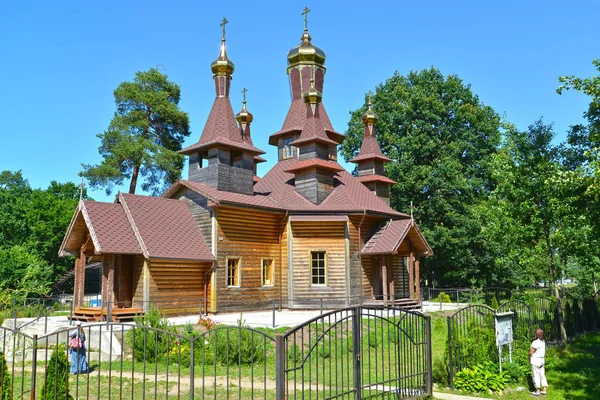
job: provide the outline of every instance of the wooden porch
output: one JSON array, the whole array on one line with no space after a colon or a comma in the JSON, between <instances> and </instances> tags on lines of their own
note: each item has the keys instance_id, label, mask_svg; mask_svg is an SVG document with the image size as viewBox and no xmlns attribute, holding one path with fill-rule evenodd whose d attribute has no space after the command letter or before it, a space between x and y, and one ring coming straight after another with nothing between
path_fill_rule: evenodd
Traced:
<instances>
[{"instance_id":1,"label":"wooden porch","mask_svg":"<svg viewBox=\"0 0 600 400\"><path fill-rule=\"evenodd\" d=\"M108 317L108 309L101 307L75 307L73 313L73 320L85 322L95 322L106 321ZM111 322L123 322L132 321L137 316L144 315L144 311L140 308L130 307L124 307L120 308L112 309L110 313L110 318Z\"/></svg>"},{"instance_id":2,"label":"wooden porch","mask_svg":"<svg viewBox=\"0 0 600 400\"><path fill-rule=\"evenodd\" d=\"M389 300L385 305L383 300L368 299L363 302L363 305L370 306L383 306L397 308L409 311L421 311L421 305L418 301L405 298L401 299Z\"/></svg>"}]
</instances>

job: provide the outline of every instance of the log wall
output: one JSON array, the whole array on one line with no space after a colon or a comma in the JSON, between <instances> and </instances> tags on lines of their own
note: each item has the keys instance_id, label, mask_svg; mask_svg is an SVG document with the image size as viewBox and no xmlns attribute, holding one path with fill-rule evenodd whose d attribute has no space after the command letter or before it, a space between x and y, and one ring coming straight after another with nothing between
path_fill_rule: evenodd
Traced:
<instances>
[{"instance_id":1,"label":"log wall","mask_svg":"<svg viewBox=\"0 0 600 400\"><path fill-rule=\"evenodd\" d=\"M318 300L322 298L327 299L327 307L345 306L348 294L346 290L346 248L345 244L346 222L342 221L310 221L296 221L292 222L293 264L293 307L298 308L313 308L319 305ZM312 285L311 280L311 251L326 251L326 285Z\"/></svg>"},{"instance_id":2,"label":"log wall","mask_svg":"<svg viewBox=\"0 0 600 400\"><path fill-rule=\"evenodd\" d=\"M271 306L273 300L278 301L281 287L284 305L287 301L287 251L285 245L287 239L284 232L281 248L281 262L279 239L281 230L285 228L287 221L282 221L285 217L284 213L262 212L258 210L232 207L216 207L215 211L217 219L216 240L217 256L217 266L214 279L216 294L217 311L248 309ZM227 260L231 258L239 259L239 287L227 287ZM275 271L275 282L269 286L262 286L262 259L272 259ZM281 285L279 276L281 272Z\"/></svg>"}]
</instances>

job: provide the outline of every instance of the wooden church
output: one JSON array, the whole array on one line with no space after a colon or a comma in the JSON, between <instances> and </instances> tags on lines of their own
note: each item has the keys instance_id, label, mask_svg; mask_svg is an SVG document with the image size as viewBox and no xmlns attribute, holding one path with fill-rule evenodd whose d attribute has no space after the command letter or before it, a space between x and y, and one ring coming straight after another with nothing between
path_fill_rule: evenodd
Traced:
<instances>
[{"instance_id":1,"label":"wooden church","mask_svg":"<svg viewBox=\"0 0 600 400\"><path fill-rule=\"evenodd\" d=\"M325 74L325 53L313 44L305 22L301 43L287 53L292 100L281 130L270 135L269 144L278 148L278 162L261 178L256 177L256 167L265 152L254 146L251 133L252 114L247 110L245 98L240 113L234 114L229 96L234 65L227 55L224 30L219 55L212 65L216 95L212 108L198 142L180 151L189 158L188 180L180 179L159 198L120 193L114 203L80 201L61 246L60 254L76 256L74 295L75 312L84 317L101 318L110 303L113 316L139 312L154 304L166 313L197 312L201 299L206 312L218 312L270 306L275 301L281 308L298 309L319 308L322 300L326 308L365 304L410 305L420 298L419 259L433 252L410 216L394 210L389 205L390 186L396 183L385 176L384 164L392 160L383 155L376 139L376 114L369 108L363 117L364 137L360 151L351 162L357 163L358 177L353 176L337 163L337 149L346 137L334 129L327 115L322 96ZM103 261L102 307L85 308L83 292L86 262Z\"/></svg>"}]
</instances>

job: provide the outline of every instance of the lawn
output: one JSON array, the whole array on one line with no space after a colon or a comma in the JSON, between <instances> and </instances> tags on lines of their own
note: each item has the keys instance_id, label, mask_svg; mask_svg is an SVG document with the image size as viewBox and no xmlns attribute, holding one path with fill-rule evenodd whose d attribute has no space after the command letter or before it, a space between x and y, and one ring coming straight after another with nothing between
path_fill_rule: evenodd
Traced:
<instances>
[{"instance_id":1,"label":"lawn","mask_svg":"<svg viewBox=\"0 0 600 400\"><path fill-rule=\"evenodd\" d=\"M562 399L569 400L600 399L600 333L590 333L572 340L566 347L552 347L547 350L546 359L546 372L549 385L547 399L558 400ZM431 313L433 362L448 362L444 358L444 353L447 337L447 311ZM476 394L481 397L513 400L534 398L529 392L534 388L528 385L520 385L524 389L516 392L516 387L511 387L504 395ZM441 391L450 391L446 388L440 388Z\"/></svg>"}]
</instances>

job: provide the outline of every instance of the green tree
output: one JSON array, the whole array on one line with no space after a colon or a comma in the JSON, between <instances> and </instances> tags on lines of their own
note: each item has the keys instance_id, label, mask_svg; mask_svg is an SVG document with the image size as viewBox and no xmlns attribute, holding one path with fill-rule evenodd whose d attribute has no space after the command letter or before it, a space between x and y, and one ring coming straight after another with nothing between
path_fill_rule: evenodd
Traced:
<instances>
[{"instance_id":1,"label":"green tree","mask_svg":"<svg viewBox=\"0 0 600 400\"><path fill-rule=\"evenodd\" d=\"M68 376L69 370L66 353L67 351L65 345L57 345L53 350L46 369L46 375L44 379L42 391L39 399L50 399L73 400L73 397L69 393Z\"/></svg>"},{"instance_id":2,"label":"green tree","mask_svg":"<svg viewBox=\"0 0 600 400\"><path fill-rule=\"evenodd\" d=\"M188 114L179 109L178 104L180 100L180 86L168 80L167 76L156 69L152 68L144 72L137 72L133 82L122 82L114 92L117 109L106 131L96 136L101 140L99 151L104 160L98 165L82 164L83 168L81 175L88 180L92 188L105 188L107 195L112 192L114 185L121 185L126 178L130 179L129 193L135 193L139 177L145 177L141 186L143 190L158 194L180 177L184 157L177 153L186 137L190 135Z\"/></svg>"},{"instance_id":3,"label":"green tree","mask_svg":"<svg viewBox=\"0 0 600 400\"><path fill-rule=\"evenodd\" d=\"M444 76L439 70L432 68L403 76L396 74L377 87L372 99L374 111L380 116L377 125L377 138L384 154L393 160L386 168L386 175L397 182L391 189L391 203L394 208L408 213L411 200L415 205L415 217L434 251L434 256L424 259L424 275L444 285L467 285L474 276L482 285L495 283L490 266L492 261L488 256L481 234L481 224L473 208L487 197L494 185L490 175L490 161L499 144L501 123L500 117L491 107L485 106L464 82L455 75ZM363 128L361 117L366 110L364 106L352 112L346 133L347 139L341 146L341 153L347 161L358 153L362 139Z\"/></svg>"},{"instance_id":4,"label":"green tree","mask_svg":"<svg viewBox=\"0 0 600 400\"><path fill-rule=\"evenodd\" d=\"M582 240L581 232L586 222L577 211L581 206L585 185L576 185L571 172L562 162L560 147L552 143L554 136L553 128L540 120L532 124L526 132L511 130L507 133L507 143L496 158L497 186L491 197L506 216L506 223L521 226L517 237L512 238L514 249L527 257L529 265L538 268L538 273L535 277L550 280L553 284L558 313L558 322L561 329L561 340L566 341L561 304L561 298L557 281L561 278L568 259L575 254Z\"/></svg>"}]
</instances>

